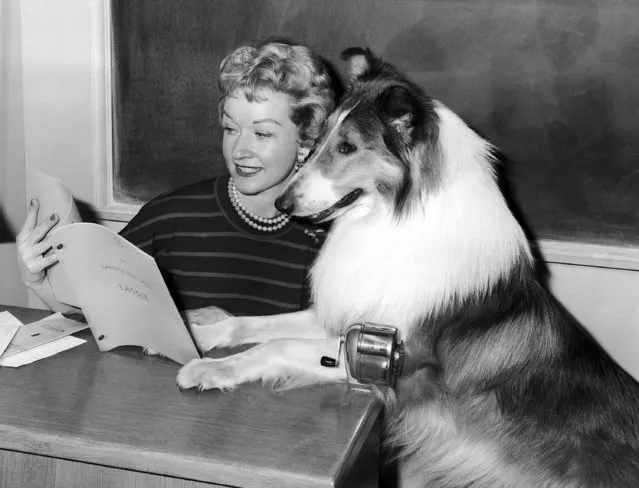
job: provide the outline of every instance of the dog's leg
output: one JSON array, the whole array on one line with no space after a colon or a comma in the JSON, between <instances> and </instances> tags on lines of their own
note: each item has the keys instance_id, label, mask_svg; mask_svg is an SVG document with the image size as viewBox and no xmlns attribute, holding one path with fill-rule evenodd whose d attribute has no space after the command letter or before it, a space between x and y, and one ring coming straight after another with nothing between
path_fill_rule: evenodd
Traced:
<instances>
[{"instance_id":1,"label":"dog's leg","mask_svg":"<svg viewBox=\"0 0 639 488\"><path fill-rule=\"evenodd\" d=\"M278 339L260 344L246 351L220 359L201 359L193 360L180 369L177 379L177 384L181 389L197 387L201 390L216 389L231 389L240 384L259 380L271 382L281 388L288 388L337 381L346 379L346 371L342 360L339 367L324 367L319 363L324 355L336 359L338 344L337 339Z\"/></svg>"},{"instance_id":2,"label":"dog's leg","mask_svg":"<svg viewBox=\"0 0 639 488\"><path fill-rule=\"evenodd\" d=\"M196 342L202 351L208 351L216 347L230 347L243 344L260 343L281 338L318 339L328 337L323 328L318 323L312 308L304 311L267 316L230 317L214 324L206 325L191 325L191 331Z\"/></svg>"}]
</instances>

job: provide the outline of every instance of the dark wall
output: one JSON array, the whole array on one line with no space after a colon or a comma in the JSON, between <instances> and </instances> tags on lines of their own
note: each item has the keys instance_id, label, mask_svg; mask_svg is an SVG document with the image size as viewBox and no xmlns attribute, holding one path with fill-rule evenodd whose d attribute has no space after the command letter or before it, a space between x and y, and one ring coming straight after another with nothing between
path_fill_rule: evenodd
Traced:
<instances>
[{"instance_id":1,"label":"dark wall","mask_svg":"<svg viewBox=\"0 0 639 488\"><path fill-rule=\"evenodd\" d=\"M117 189L122 200L143 201L162 191L223 171L217 115L216 69L225 53L248 40L270 36L287 36L309 44L340 69L339 52L349 46L366 45L404 71L502 149L506 159L505 172L518 206L537 237L635 245L639 243L639 7L637 0L518 1L514 0L437 1L349 0L143 0L114 2L118 99Z\"/></svg>"}]
</instances>

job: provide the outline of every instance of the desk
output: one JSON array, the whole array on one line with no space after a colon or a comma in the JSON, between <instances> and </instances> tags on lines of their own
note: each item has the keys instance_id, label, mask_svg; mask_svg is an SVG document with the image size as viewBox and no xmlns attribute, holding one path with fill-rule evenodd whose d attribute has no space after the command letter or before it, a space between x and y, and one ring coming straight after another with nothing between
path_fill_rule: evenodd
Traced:
<instances>
[{"instance_id":1,"label":"desk","mask_svg":"<svg viewBox=\"0 0 639 488\"><path fill-rule=\"evenodd\" d=\"M120 348L101 354L88 330L77 334L88 340L87 344L20 368L0 368L0 487L5 488L49 488L126 487L199 488L217 486L262 488L377 487L380 406L374 396L366 392L351 391L340 385L295 390L279 394L258 385L243 386L232 392L179 391L174 383L179 365L163 358L144 356L139 348ZM26 324L48 315L46 311L0 306L0 311L7 310Z\"/></svg>"}]
</instances>

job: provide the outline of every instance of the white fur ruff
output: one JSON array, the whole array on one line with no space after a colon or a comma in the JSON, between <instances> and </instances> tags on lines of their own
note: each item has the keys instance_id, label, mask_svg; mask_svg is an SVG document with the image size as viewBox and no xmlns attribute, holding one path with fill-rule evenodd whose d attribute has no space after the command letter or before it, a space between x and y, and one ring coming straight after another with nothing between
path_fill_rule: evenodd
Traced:
<instances>
[{"instance_id":1,"label":"white fur ruff","mask_svg":"<svg viewBox=\"0 0 639 488\"><path fill-rule=\"evenodd\" d=\"M367 215L351 218L348 214L336 222L312 271L314 300L320 322L333 334L340 333L350 324L360 321L369 321L396 326L405 336L415 324L420 323L456 296L462 297L474 291L481 291L510 270L516 258L531 259L528 244L523 231L510 212L495 184L489 144L473 132L453 112L438 104L437 111L440 118L440 148L444 162L443 190L429 195L421 188L423 204L398 221L393 216L392 209L379 198L370 204Z\"/></svg>"}]
</instances>

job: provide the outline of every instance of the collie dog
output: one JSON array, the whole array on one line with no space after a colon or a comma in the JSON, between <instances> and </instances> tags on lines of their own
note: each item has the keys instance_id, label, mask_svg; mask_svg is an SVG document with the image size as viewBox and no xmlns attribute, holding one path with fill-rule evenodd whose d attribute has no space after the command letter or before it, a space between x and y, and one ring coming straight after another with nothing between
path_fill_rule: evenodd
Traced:
<instances>
[{"instance_id":1,"label":"collie dog","mask_svg":"<svg viewBox=\"0 0 639 488\"><path fill-rule=\"evenodd\" d=\"M342 53L349 66L350 88L329 121L326 131L306 167L295 176L275 204L285 212L319 222L333 220L332 228L311 272L314 305L308 311L267 317L231 317L212 326L193 327L196 340L204 349L258 342L258 346L227 358L195 360L182 368L177 379L181 388L226 389L259 379L291 386L346 380L344 367L330 368L320 365L321 356L335 356L336 338L352 323L369 322L396 326L405 346L404 368L395 388L383 396L388 408L387 440L400 451L402 469L412 487L639 487L639 386L558 303L537 279L534 260L524 232L511 212L497 182L494 148L441 103L432 99L390 65L372 55L368 49L350 48Z\"/></svg>"}]
</instances>

